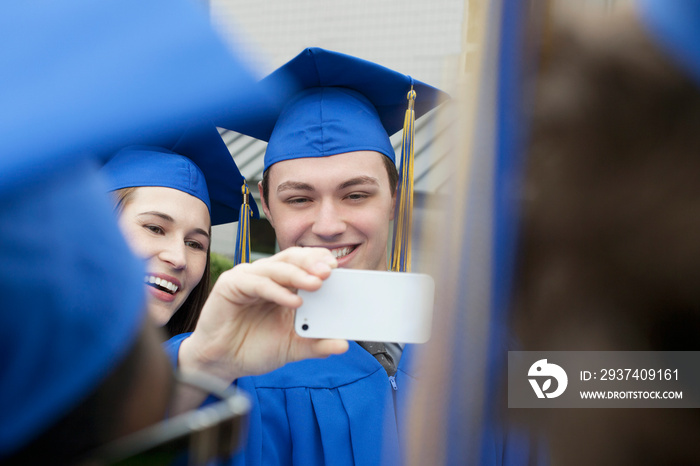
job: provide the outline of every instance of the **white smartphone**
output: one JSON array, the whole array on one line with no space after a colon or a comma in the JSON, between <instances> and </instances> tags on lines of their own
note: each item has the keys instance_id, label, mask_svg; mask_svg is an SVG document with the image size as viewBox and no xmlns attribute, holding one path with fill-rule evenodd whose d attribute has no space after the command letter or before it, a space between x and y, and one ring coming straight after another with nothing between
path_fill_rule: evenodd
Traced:
<instances>
[{"instance_id":1,"label":"white smartphone","mask_svg":"<svg viewBox=\"0 0 700 466\"><path fill-rule=\"evenodd\" d=\"M434 280L427 274L342 269L334 269L318 291L310 292L300 290L298 294L303 300L302 306L297 309L295 319L295 332L301 336L312 338L337 338L351 340L408 343L424 343L430 338L434 303Z\"/></svg>"}]
</instances>

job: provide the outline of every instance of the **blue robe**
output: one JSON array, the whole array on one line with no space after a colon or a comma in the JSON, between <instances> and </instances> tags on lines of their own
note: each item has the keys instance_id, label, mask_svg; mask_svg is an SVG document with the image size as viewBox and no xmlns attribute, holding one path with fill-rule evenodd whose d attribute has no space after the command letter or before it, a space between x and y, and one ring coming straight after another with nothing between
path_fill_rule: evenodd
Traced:
<instances>
[{"instance_id":1,"label":"blue robe","mask_svg":"<svg viewBox=\"0 0 700 466\"><path fill-rule=\"evenodd\" d=\"M231 464L238 466L277 465L399 465L404 463L401 446L408 429L408 410L411 388L416 376L411 364L413 345L406 345L396 375L390 378L374 357L354 342L350 342L350 348L345 354L290 363L279 369L264 375L240 378L234 383L251 396L253 402L247 441L243 451L232 459ZM506 464L511 465L530 464L531 458L528 439L520 435L507 435L498 429L487 428L482 443L482 464ZM180 342L188 335L179 335L166 343L166 349L176 361Z\"/></svg>"},{"instance_id":2,"label":"blue robe","mask_svg":"<svg viewBox=\"0 0 700 466\"><path fill-rule=\"evenodd\" d=\"M385 370L373 356L354 342L350 342L350 348L347 353L322 359L312 359L289 364L266 375L240 378L237 382L240 388L253 395L254 400L248 442L239 464L251 465L268 464L291 465L354 465L401 464L397 426L406 426L405 409L395 409L406 402L414 376L405 367L408 358L402 357L396 375L389 379Z\"/></svg>"}]
</instances>

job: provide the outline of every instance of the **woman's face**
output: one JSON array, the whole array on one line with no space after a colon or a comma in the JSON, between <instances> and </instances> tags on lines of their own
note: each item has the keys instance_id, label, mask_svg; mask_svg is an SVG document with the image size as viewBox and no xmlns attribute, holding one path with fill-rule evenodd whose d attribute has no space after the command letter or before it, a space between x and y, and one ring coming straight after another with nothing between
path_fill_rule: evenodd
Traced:
<instances>
[{"instance_id":1,"label":"woman's face","mask_svg":"<svg viewBox=\"0 0 700 466\"><path fill-rule=\"evenodd\" d=\"M206 265L210 240L210 216L206 205L200 199L176 189L161 187L139 187L126 198L119 220L120 227L134 252L148 261L145 283L149 295L148 308L149 314L158 325L165 325L184 302L202 278Z\"/></svg>"}]
</instances>

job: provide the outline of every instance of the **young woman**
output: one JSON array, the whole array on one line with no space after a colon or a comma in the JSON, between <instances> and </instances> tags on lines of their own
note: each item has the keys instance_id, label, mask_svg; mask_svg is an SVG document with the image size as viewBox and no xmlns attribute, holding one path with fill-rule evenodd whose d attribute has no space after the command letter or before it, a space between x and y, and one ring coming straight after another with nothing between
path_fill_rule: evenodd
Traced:
<instances>
[{"instance_id":1,"label":"young woman","mask_svg":"<svg viewBox=\"0 0 700 466\"><path fill-rule=\"evenodd\" d=\"M103 171L108 181L108 188L114 195L120 226L131 247L138 255L147 260L147 268L144 281L148 294L148 311L155 322L165 327L169 336L193 331L209 292L211 226L236 221L242 201L241 188L244 181L215 127L191 130L169 148L152 146L130 146L121 150L104 166ZM251 208L257 215L257 208L251 199Z\"/></svg>"},{"instance_id":2,"label":"young woman","mask_svg":"<svg viewBox=\"0 0 700 466\"><path fill-rule=\"evenodd\" d=\"M321 248L294 248L251 264L242 264L222 274L209 296L209 259L211 226L236 221L242 201L241 187L244 181L216 128L212 126L203 130L191 130L169 149L152 146L129 146L117 153L102 169L115 200L120 226L133 250L147 261L144 285L147 289L149 315L172 336L179 335L164 346L181 368L208 372L229 381L242 376L268 372L290 361L341 353L347 350L347 342L340 340L315 340L296 336L293 325L293 310L302 303L295 289L316 290L338 264L329 250ZM257 215L257 207L251 198L250 205L253 215Z\"/></svg>"}]
</instances>

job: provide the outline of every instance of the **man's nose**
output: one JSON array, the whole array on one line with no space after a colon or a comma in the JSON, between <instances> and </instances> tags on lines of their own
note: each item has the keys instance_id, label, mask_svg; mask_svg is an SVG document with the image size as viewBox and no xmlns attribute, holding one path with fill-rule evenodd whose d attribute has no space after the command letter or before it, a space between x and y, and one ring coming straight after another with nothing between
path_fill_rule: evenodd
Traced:
<instances>
[{"instance_id":1,"label":"man's nose","mask_svg":"<svg viewBox=\"0 0 700 466\"><path fill-rule=\"evenodd\" d=\"M313 224L311 232L320 237L331 239L345 232L347 228L342 209L333 202L331 201L322 201Z\"/></svg>"}]
</instances>

